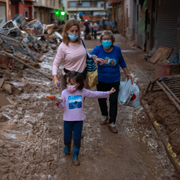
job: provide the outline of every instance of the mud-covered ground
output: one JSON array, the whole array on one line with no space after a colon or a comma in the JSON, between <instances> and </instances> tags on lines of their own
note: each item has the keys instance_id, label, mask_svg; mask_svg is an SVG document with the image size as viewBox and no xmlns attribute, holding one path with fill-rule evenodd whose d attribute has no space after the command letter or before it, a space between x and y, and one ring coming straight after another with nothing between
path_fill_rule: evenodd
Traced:
<instances>
[{"instance_id":1,"label":"mud-covered ground","mask_svg":"<svg viewBox=\"0 0 180 180\"><path fill-rule=\"evenodd\" d=\"M170 144L172 145L174 153L175 152L178 156L180 160L180 113L179 111L165 93L161 90L157 91L146 94L146 95L143 99L145 100L149 110L151 110L151 113L152 111L157 122L161 124L165 130L164 134L165 133L166 134Z\"/></svg>"},{"instance_id":2,"label":"mud-covered ground","mask_svg":"<svg viewBox=\"0 0 180 180\"><path fill-rule=\"evenodd\" d=\"M72 154L66 157L63 151L63 110L57 109L55 105L46 98L46 95L56 94L60 95L60 91L54 89L51 81L30 69L26 68L25 70L14 69L13 73L3 72L3 77L5 78L5 82L11 84L14 92L10 95L5 91L1 92L18 104L0 108L0 180L12 179L45 180L49 179L66 180L139 180L179 180L174 169L168 158L161 141L152 127L142 107L137 109L118 105L117 127L120 133L112 135L107 126L100 126L98 119L100 116L100 112L97 99L86 99L84 109L87 117L84 123L83 131L85 135L82 139L82 146L79 157L81 164L78 168L72 165ZM148 79L154 79L154 66L143 61L144 53L134 48L130 48L122 36L116 35L117 44L122 48L124 57L136 83L139 85L140 89L146 87ZM51 67L56 51L50 51L46 56L45 60L41 65L41 71L51 75ZM100 43L95 40L90 41L86 41L87 48L91 49Z\"/></svg>"}]
</instances>

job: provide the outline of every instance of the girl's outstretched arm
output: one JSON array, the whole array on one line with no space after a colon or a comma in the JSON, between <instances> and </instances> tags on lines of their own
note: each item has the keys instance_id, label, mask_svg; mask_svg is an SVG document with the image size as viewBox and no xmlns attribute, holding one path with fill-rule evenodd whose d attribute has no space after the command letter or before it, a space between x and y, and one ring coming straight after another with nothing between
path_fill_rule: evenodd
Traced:
<instances>
[{"instance_id":1,"label":"girl's outstretched arm","mask_svg":"<svg viewBox=\"0 0 180 180\"><path fill-rule=\"evenodd\" d=\"M108 91L103 91L105 92L101 91L92 91L85 89L83 89L84 95L85 97L96 98L108 98L110 94L110 92Z\"/></svg>"}]
</instances>

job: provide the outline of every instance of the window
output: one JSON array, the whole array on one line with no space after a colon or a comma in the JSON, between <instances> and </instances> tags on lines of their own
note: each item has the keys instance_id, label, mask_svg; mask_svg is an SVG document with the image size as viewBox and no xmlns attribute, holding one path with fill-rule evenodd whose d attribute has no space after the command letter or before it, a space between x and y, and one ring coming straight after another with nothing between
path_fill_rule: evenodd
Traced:
<instances>
[{"instance_id":1,"label":"window","mask_svg":"<svg viewBox=\"0 0 180 180\"><path fill-rule=\"evenodd\" d=\"M104 7L104 2L99 2L98 1L97 6L98 8L102 7L100 8Z\"/></svg>"},{"instance_id":2,"label":"window","mask_svg":"<svg viewBox=\"0 0 180 180\"><path fill-rule=\"evenodd\" d=\"M72 8L76 7L76 2L70 2L70 8Z\"/></svg>"},{"instance_id":3,"label":"window","mask_svg":"<svg viewBox=\"0 0 180 180\"><path fill-rule=\"evenodd\" d=\"M24 17L28 18L28 12L29 11L25 10L24 15Z\"/></svg>"},{"instance_id":4,"label":"window","mask_svg":"<svg viewBox=\"0 0 180 180\"><path fill-rule=\"evenodd\" d=\"M82 7L89 7L90 6L90 2L83 2L82 5Z\"/></svg>"}]
</instances>

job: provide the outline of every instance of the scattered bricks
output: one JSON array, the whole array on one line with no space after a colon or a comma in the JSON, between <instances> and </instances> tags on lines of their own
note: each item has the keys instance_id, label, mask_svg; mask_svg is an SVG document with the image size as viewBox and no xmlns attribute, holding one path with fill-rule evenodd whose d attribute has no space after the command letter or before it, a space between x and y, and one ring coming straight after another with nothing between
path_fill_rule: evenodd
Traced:
<instances>
[{"instance_id":1,"label":"scattered bricks","mask_svg":"<svg viewBox=\"0 0 180 180\"><path fill-rule=\"evenodd\" d=\"M12 94L12 89L10 84L5 84L2 86L2 90L3 90L9 93L10 94Z\"/></svg>"}]
</instances>

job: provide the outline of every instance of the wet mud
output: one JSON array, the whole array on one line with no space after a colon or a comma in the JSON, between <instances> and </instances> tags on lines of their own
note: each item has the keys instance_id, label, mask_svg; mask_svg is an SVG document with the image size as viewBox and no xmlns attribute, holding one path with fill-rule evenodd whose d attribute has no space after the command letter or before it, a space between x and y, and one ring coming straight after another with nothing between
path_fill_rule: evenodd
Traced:
<instances>
[{"instance_id":1,"label":"wet mud","mask_svg":"<svg viewBox=\"0 0 180 180\"><path fill-rule=\"evenodd\" d=\"M174 105L169 99L167 95L162 91L158 91L156 92L151 92L147 94L144 98L148 105L148 109L152 111L154 115L157 122L163 125L163 126L166 131L166 133L168 136L169 143L172 145L173 149L173 150L179 157L180 158L180 117L180 113L176 107Z\"/></svg>"},{"instance_id":2,"label":"wet mud","mask_svg":"<svg viewBox=\"0 0 180 180\"><path fill-rule=\"evenodd\" d=\"M92 180L141 180L178 180L178 177L171 163L168 158L164 148L160 140L152 126L142 107L136 109L129 107L118 105L117 127L119 132L118 134L112 134L109 130L107 125L103 126L99 125L100 112L97 99L91 99L87 98L85 101L85 113L87 117L83 126L84 137L82 139L82 146L80 152L79 159L82 164L78 167L73 166L72 161L72 153L67 157L63 151L64 146L63 141L63 110L58 109L50 100L46 99L46 95L51 95L53 94L60 95L61 91L55 90L51 81L30 69L26 68L25 70L14 69L10 75L3 75L6 83L11 85L13 90L11 94L1 91L7 97L17 103L17 105L11 105L0 108L0 180L16 179L29 180L45 180L49 179L66 180ZM56 51L50 51L46 56L45 60L41 64L41 69L39 70L51 76L51 67ZM141 78L136 78L136 72L133 67L131 70L134 74L137 83L141 84ZM60 66L60 71L63 69Z\"/></svg>"}]
</instances>

